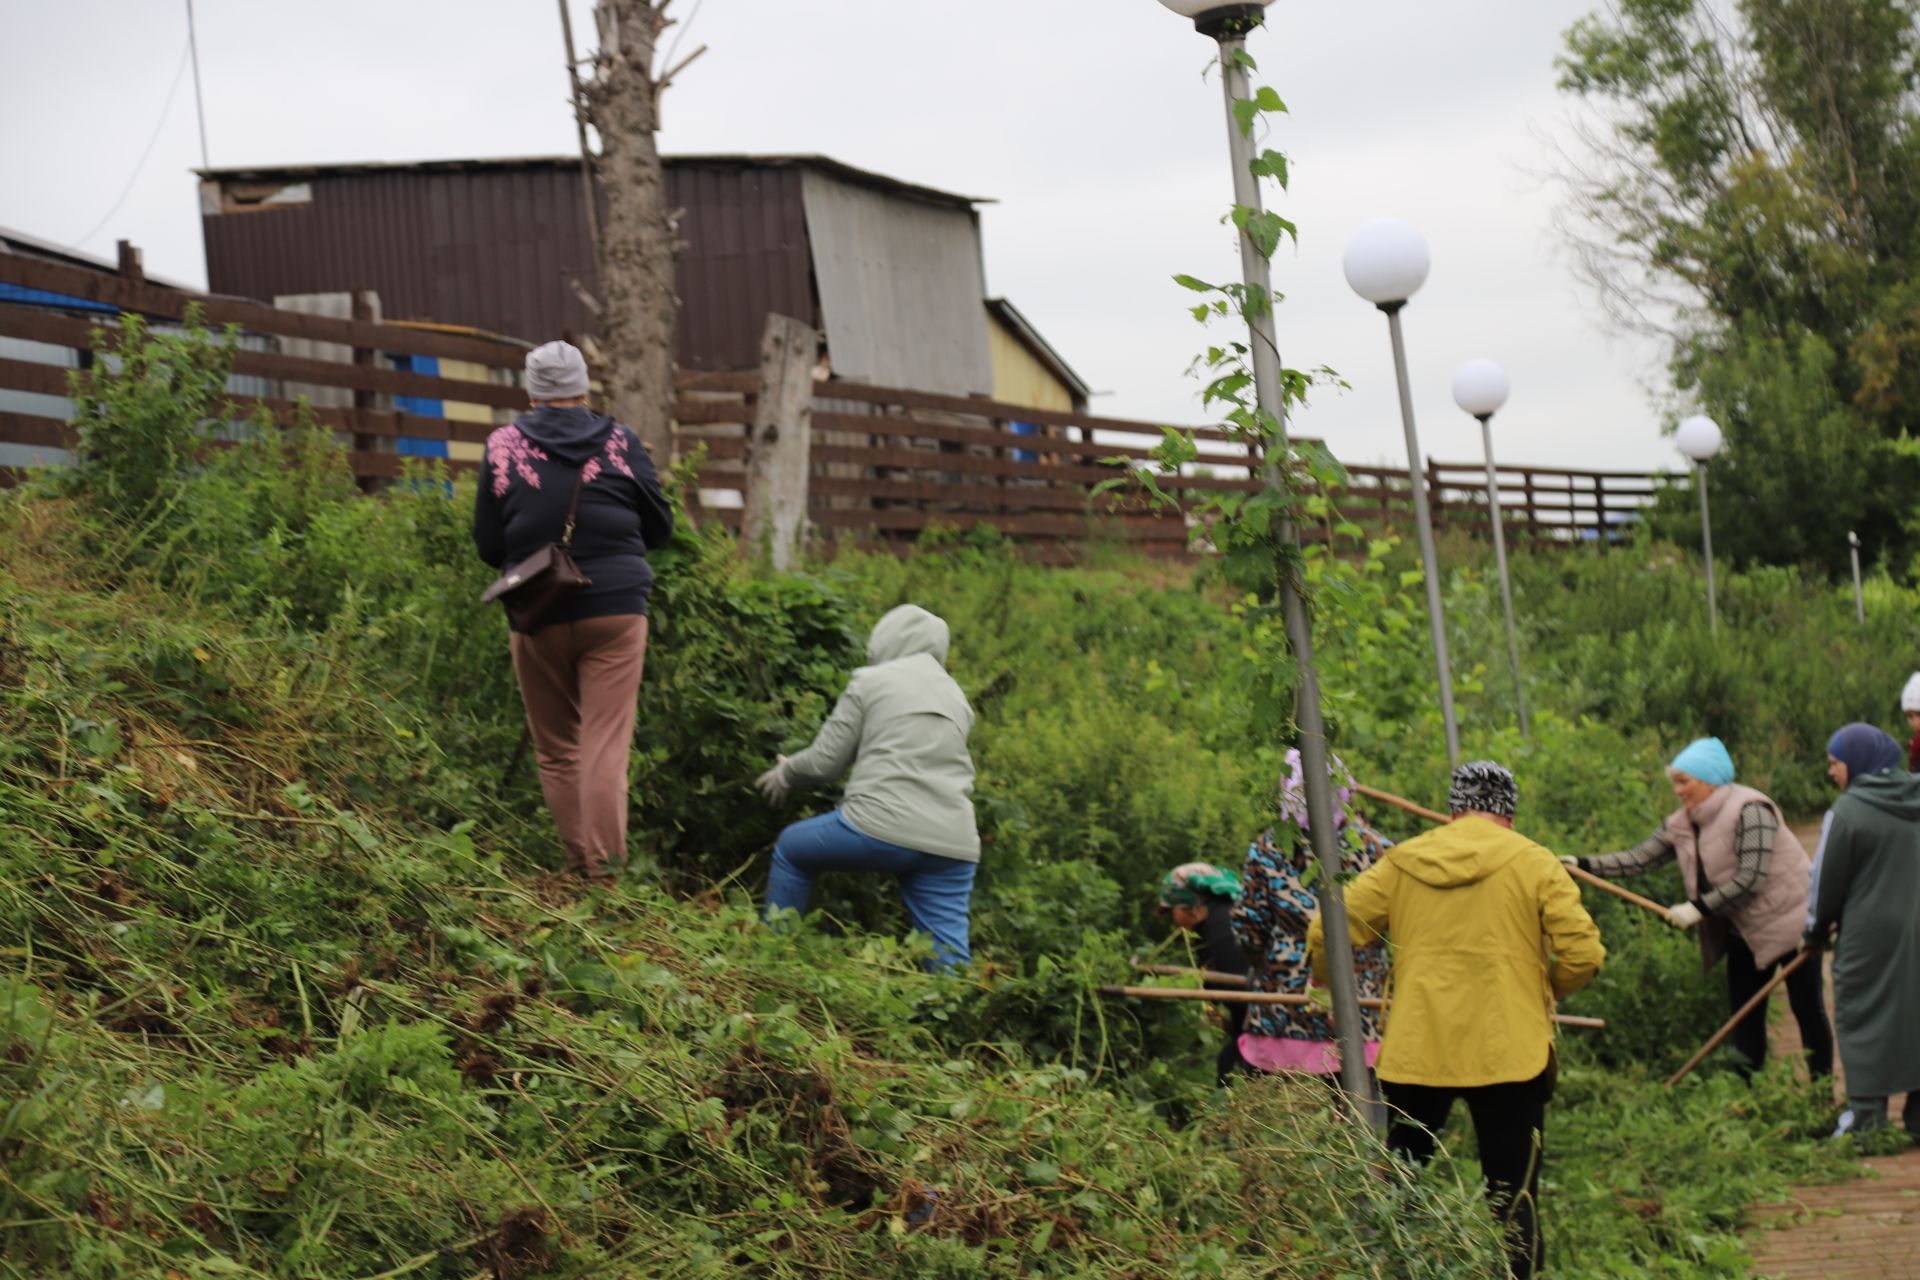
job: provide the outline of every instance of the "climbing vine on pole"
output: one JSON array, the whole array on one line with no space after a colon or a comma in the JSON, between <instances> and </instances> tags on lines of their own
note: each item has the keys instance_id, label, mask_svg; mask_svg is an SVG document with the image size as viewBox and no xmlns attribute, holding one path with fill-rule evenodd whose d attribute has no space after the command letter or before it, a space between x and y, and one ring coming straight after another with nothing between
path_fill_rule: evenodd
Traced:
<instances>
[{"instance_id":1,"label":"climbing vine on pole","mask_svg":"<svg viewBox=\"0 0 1920 1280\"><path fill-rule=\"evenodd\" d=\"M1225 431L1258 463L1264 482L1257 490L1191 490L1183 502L1161 481L1210 465L1233 464L1219 455L1202 455L1191 432L1168 427L1145 469L1124 458L1108 460L1128 470L1095 490L1139 489L1151 505L1178 507L1198 517L1196 534L1220 553L1227 578L1253 593L1241 606L1250 623L1249 656L1262 676L1253 691L1264 723L1274 726L1277 738L1293 734L1291 697L1297 674L1276 603L1282 581L1307 597L1296 527L1306 520L1323 521L1331 512L1324 495L1347 480L1345 472L1323 446L1289 441L1282 417L1318 384L1345 385L1334 371L1323 366L1310 372L1284 365L1273 343L1271 318L1280 296L1253 279L1267 279L1266 265L1284 242L1297 242L1297 226L1257 200L1263 182L1285 191L1291 164L1283 151L1251 145L1269 117L1287 112L1286 104L1271 87L1250 85L1231 102L1233 126L1242 138L1255 203L1236 202L1221 222L1233 227L1243 248L1244 282L1214 282L1183 272L1173 280L1201 297L1189 307L1195 321L1212 328L1225 320L1240 332L1208 345L1188 370L1203 381L1202 406L1219 414ZM1262 405L1254 367L1269 356L1274 384L1268 395L1271 408ZM1222 51L1233 70L1255 71L1255 63L1244 48L1234 43ZM1358 535L1357 527L1340 522L1335 531ZM1258 257L1258 271L1244 258L1247 247ZM1253 342L1269 345L1256 357Z\"/></svg>"}]
</instances>

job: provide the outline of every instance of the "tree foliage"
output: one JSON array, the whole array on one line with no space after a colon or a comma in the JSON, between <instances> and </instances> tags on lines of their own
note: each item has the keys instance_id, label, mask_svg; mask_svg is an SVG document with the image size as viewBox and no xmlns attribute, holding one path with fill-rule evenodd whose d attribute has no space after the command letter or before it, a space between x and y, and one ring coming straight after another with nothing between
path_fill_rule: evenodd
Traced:
<instances>
[{"instance_id":1,"label":"tree foliage","mask_svg":"<svg viewBox=\"0 0 1920 1280\"><path fill-rule=\"evenodd\" d=\"M1913 180L1920 153L1920 96L1916 96L1920 3L1904 0L1622 0L1568 31L1560 85L1595 110L1591 155L1571 177L1583 265L1618 317L1667 329L1674 389L1720 420L1730 444L1710 481L1724 511L1741 513L1716 532L1735 558L1845 565L1845 532L1857 528L1872 554L1906 553L1920 536L1914 515L1920 465L1909 431L1920 404L1920 192Z\"/></svg>"}]
</instances>

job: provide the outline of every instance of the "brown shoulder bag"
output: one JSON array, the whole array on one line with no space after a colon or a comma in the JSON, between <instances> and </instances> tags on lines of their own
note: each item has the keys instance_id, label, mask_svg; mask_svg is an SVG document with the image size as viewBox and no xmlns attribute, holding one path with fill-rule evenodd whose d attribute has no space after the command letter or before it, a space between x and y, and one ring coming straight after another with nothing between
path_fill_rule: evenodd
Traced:
<instances>
[{"instance_id":1,"label":"brown shoulder bag","mask_svg":"<svg viewBox=\"0 0 1920 1280\"><path fill-rule=\"evenodd\" d=\"M536 631L555 610L591 583L574 562L570 551L584 476L584 468L577 474L562 539L538 549L494 581L481 596L481 603L501 600L515 628L524 633Z\"/></svg>"}]
</instances>

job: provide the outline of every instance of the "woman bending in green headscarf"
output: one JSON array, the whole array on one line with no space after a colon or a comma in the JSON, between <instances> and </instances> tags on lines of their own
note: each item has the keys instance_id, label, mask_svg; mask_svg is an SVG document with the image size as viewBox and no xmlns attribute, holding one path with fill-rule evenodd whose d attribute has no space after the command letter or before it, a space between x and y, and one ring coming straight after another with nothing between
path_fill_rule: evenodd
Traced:
<instances>
[{"instance_id":1,"label":"woman bending in green headscarf","mask_svg":"<svg viewBox=\"0 0 1920 1280\"><path fill-rule=\"evenodd\" d=\"M1180 865L1163 877L1158 896L1159 907L1179 929L1195 934L1195 950L1203 968L1244 978L1249 969L1235 940L1230 912L1242 893L1236 875L1214 864L1197 862ZM1226 1041L1216 1059L1216 1084L1224 1084L1231 1075L1245 1067L1237 1044L1245 1024L1247 1005L1237 1003L1224 1005L1227 1028ZM1244 990L1244 985L1206 982L1208 988Z\"/></svg>"}]
</instances>

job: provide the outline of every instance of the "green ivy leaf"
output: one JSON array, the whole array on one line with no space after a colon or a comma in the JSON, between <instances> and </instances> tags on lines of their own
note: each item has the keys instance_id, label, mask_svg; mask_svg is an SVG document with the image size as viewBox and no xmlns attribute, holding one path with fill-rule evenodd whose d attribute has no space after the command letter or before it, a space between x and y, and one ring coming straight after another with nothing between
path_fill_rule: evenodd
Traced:
<instances>
[{"instance_id":1,"label":"green ivy leaf","mask_svg":"<svg viewBox=\"0 0 1920 1280\"><path fill-rule=\"evenodd\" d=\"M1203 405L1210 405L1216 401L1227 401L1237 403L1241 400L1240 392L1253 383L1251 375L1244 372L1236 372L1217 379L1208 385L1203 393Z\"/></svg>"},{"instance_id":2,"label":"green ivy leaf","mask_svg":"<svg viewBox=\"0 0 1920 1280\"><path fill-rule=\"evenodd\" d=\"M1284 190L1289 184L1289 158L1284 154L1270 149L1264 151L1249 163L1249 170L1256 179L1271 178Z\"/></svg>"},{"instance_id":3,"label":"green ivy leaf","mask_svg":"<svg viewBox=\"0 0 1920 1280\"><path fill-rule=\"evenodd\" d=\"M1254 210L1247 206L1235 206L1233 221L1252 241L1262 257L1270 257L1283 238L1293 237L1297 245L1297 229L1294 223L1270 210Z\"/></svg>"}]
</instances>

